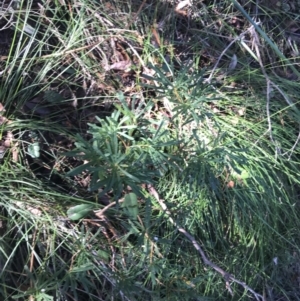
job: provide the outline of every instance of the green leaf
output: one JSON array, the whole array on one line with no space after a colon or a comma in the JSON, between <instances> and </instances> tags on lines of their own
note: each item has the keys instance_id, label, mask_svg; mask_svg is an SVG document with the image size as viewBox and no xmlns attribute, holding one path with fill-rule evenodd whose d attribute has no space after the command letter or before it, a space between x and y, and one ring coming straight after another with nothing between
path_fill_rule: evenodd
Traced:
<instances>
[{"instance_id":1,"label":"green leaf","mask_svg":"<svg viewBox=\"0 0 300 301\"><path fill-rule=\"evenodd\" d=\"M235 169L235 171L233 168L232 173L233 178L238 179L242 179L244 180L249 178L250 176L249 172L248 171L244 169L240 170Z\"/></svg>"},{"instance_id":2,"label":"green leaf","mask_svg":"<svg viewBox=\"0 0 300 301\"><path fill-rule=\"evenodd\" d=\"M102 168L101 167L98 171L98 176L100 181L105 180L108 174L107 171L106 171Z\"/></svg>"},{"instance_id":3,"label":"green leaf","mask_svg":"<svg viewBox=\"0 0 300 301\"><path fill-rule=\"evenodd\" d=\"M140 181L141 180L136 177L132 175L126 171L122 168L120 166L119 170L120 168L120 172L121 170L124 174L126 176L132 180L138 183L142 182Z\"/></svg>"},{"instance_id":4,"label":"green leaf","mask_svg":"<svg viewBox=\"0 0 300 301\"><path fill-rule=\"evenodd\" d=\"M31 144L28 147L28 154L33 158L39 158L40 156L40 149L39 142L35 142Z\"/></svg>"},{"instance_id":5,"label":"green leaf","mask_svg":"<svg viewBox=\"0 0 300 301\"><path fill-rule=\"evenodd\" d=\"M38 298L35 300L40 301L52 301L54 300L53 297L45 293L41 292L40 292L36 298Z\"/></svg>"},{"instance_id":6,"label":"green leaf","mask_svg":"<svg viewBox=\"0 0 300 301\"><path fill-rule=\"evenodd\" d=\"M68 218L74 221L83 218L92 212L92 210L94 207L94 205L88 204L80 204L82 205L77 205L68 209L67 212Z\"/></svg>"},{"instance_id":7,"label":"green leaf","mask_svg":"<svg viewBox=\"0 0 300 301\"><path fill-rule=\"evenodd\" d=\"M92 270L96 267L90 262L86 263L85 263L79 266L74 267L71 271L70 269L70 273L76 273L85 272L91 270Z\"/></svg>"},{"instance_id":8,"label":"green leaf","mask_svg":"<svg viewBox=\"0 0 300 301\"><path fill-rule=\"evenodd\" d=\"M108 252L104 250L98 250L97 253L100 258L101 256L101 259L108 263L109 261L110 256Z\"/></svg>"},{"instance_id":9,"label":"green leaf","mask_svg":"<svg viewBox=\"0 0 300 301\"><path fill-rule=\"evenodd\" d=\"M249 172L245 170L242 170L241 177L241 179L248 179L250 176Z\"/></svg>"},{"instance_id":10,"label":"green leaf","mask_svg":"<svg viewBox=\"0 0 300 301\"><path fill-rule=\"evenodd\" d=\"M138 201L137 196L135 193L129 193L125 195L125 198L123 203L123 207L126 208L126 212L130 218L136 220L139 213L138 205Z\"/></svg>"}]
</instances>

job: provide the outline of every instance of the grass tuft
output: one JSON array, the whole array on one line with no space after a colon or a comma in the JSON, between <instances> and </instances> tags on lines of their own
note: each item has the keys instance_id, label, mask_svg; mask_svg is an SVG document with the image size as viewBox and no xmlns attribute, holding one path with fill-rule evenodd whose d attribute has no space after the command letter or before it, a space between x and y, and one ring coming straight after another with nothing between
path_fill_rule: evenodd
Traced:
<instances>
[{"instance_id":1,"label":"grass tuft","mask_svg":"<svg viewBox=\"0 0 300 301\"><path fill-rule=\"evenodd\" d=\"M299 73L298 1L193 1L91 1L28 1L4 1L0 6L0 196L0 258L0 300L181 300L299 300L299 137L298 81Z\"/></svg>"}]
</instances>

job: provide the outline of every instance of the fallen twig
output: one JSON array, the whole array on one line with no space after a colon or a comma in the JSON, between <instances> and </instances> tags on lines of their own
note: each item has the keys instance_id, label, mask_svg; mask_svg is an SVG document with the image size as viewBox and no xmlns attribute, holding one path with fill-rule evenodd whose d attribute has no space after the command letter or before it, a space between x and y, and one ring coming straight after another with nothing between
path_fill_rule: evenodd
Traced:
<instances>
[{"instance_id":1,"label":"fallen twig","mask_svg":"<svg viewBox=\"0 0 300 301\"><path fill-rule=\"evenodd\" d=\"M123 202L125 200L124 198L117 201L117 202L115 201L111 203L110 203L102 209L100 210L94 211L94 213L98 218L102 218L103 217L105 212L110 208L118 204Z\"/></svg>"},{"instance_id":2,"label":"fallen twig","mask_svg":"<svg viewBox=\"0 0 300 301\"><path fill-rule=\"evenodd\" d=\"M289 99L282 89L271 80L266 71L263 62L261 58L259 47L260 46L259 39L257 32L256 32L254 27L252 27L250 32L253 38L253 42L255 49L258 61L262 72L266 80L267 86L266 101L266 108L268 124L268 129L269 135L271 140L275 146L275 156L277 160L277 154L281 155L285 155L289 152L288 151L283 154L282 153L280 148L277 144L273 137L272 131L272 127L270 111L271 86L277 90L282 96L290 107L294 106L294 103L291 101ZM300 137L300 131L298 135L298 136L294 144L294 145L290 151L290 153L289 160L291 157L293 152L299 141Z\"/></svg>"},{"instance_id":3,"label":"fallen twig","mask_svg":"<svg viewBox=\"0 0 300 301\"><path fill-rule=\"evenodd\" d=\"M210 73L210 76L203 82L208 83L210 84L214 74L218 66L221 59L225 54L230 47L235 43L238 41L243 39L243 38L246 34L248 32L251 30L252 30L253 26L251 26L243 32L238 36L233 39L222 52L219 57L212 70Z\"/></svg>"},{"instance_id":4,"label":"fallen twig","mask_svg":"<svg viewBox=\"0 0 300 301\"><path fill-rule=\"evenodd\" d=\"M194 247L199 253L205 265L209 266L222 275L225 281L227 290L228 290L232 296L233 294L232 290L229 283L234 282L240 285L247 291L253 294L256 300L261 301L265 301L265 298L261 295L257 293L244 282L237 279L232 275L228 273L211 261L208 258L202 248L193 236L183 228L179 225L177 223L172 217L170 212L165 204L164 200L160 198L158 193L156 189L151 185L147 186L149 192L157 201L168 216L169 221L176 227L178 231L184 235L193 245Z\"/></svg>"}]
</instances>

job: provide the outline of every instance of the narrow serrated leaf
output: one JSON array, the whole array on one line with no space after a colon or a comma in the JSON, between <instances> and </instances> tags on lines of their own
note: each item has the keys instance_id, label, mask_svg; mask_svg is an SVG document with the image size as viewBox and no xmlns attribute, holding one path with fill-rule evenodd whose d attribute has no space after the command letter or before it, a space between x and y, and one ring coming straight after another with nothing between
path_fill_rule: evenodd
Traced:
<instances>
[{"instance_id":1,"label":"narrow serrated leaf","mask_svg":"<svg viewBox=\"0 0 300 301\"><path fill-rule=\"evenodd\" d=\"M68 218L72 220L78 220L85 217L86 216L91 213L93 208L94 208L94 205L88 204L79 204L81 205L77 205L68 209L67 212Z\"/></svg>"},{"instance_id":2,"label":"narrow serrated leaf","mask_svg":"<svg viewBox=\"0 0 300 301\"><path fill-rule=\"evenodd\" d=\"M124 207L126 208L127 213L130 218L136 220L139 213L138 205L138 201L137 196L135 193L130 193L126 194L124 199L123 206Z\"/></svg>"}]
</instances>

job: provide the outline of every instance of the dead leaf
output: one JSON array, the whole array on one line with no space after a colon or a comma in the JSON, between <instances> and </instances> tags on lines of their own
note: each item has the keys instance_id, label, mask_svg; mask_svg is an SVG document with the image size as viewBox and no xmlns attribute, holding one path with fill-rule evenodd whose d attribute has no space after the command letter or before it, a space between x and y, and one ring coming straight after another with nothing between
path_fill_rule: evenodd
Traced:
<instances>
[{"instance_id":1,"label":"dead leaf","mask_svg":"<svg viewBox=\"0 0 300 301\"><path fill-rule=\"evenodd\" d=\"M38 208L34 207L24 203L25 202L18 201L17 200L16 205L21 208L25 208L27 210L33 215L37 216L41 216L42 215L42 211Z\"/></svg>"},{"instance_id":2,"label":"dead leaf","mask_svg":"<svg viewBox=\"0 0 300 301\"><path fill-rule=\"evenodd\" d=\"M238 61L237 62L237 58L236 54L233 54L232 59L231 57L231 61L229 65L228 70L231 71L235 69Z\"/></svg>"},{"instance_id":3,"label":"dead leaf","mask_svg":"<svg viewBox=\"0 0 300 301\"><path fill-rule=\"evenodd\" d=\"M5 117L0 115L0 125L1 125L8 121L9 120Z\"/></svg>"},{"instance_id":4,"label":"dead leaf","mask_svg":"<svg viewBox=\"0 0 300 301\"><path fill-rule=\"evenodd\" d=\"M4 159L3 158L7 150L7 148L5 146L1 145L0 145L0 159Z\"/></svg>"},{"instance_id":5,"label":"dead leaf","mask_svg":"<svg viewBox=\"0 0 300 301\"><path fill-rule=\"evenodd\" d=\"M191 1L189 0L183 0L185 1L180 1L177 5L175 9L175 11L176 13L185 17L188 15L188 12L182 9L186 6L191 6Z\"/></svg>"},{"instance_id":6,"label":"dead leaf","mask_svg":"<svg viewBox=\"0 0 300 301\"><path fill-rule=\"evenodd\" d=\"M234 188L235 185L234 180L233 182L232 180L228 182L227 185L228 188Z\"/></svg>"},{"instance_id":7,"label":"dead leaf","mask_svg":"<svg viewBox=\"0 0 300 301\"><path fill-rule=\"evenodd\" d=\"M18 142L15 142L14 144L14 137L12 132L10 131L8 131L4 142L4 146L7 148L11 148L12 159L14 162L18 162L18 152L19 154L18 146Z\"/></svg>"},{"instance_id":8,"label":"dead leaf","mask_svg":"<svg viewBox=\"0 0 300 301\"><path fill-rule=\"evenodd\" d=\"M160 36L157 30L157 24L156 24L151 27L152 35L151 41L152 45L156 47L157 48L158 48L162 45L161 44Z\"/></svg>"},{"instance_id":9,"label":"dead leaf","mask_svg":"<svg viewBox=\"0 0 300 301\"><path fill-rule=\"evenodd\" d=\"M132 64L130 60L124 60L126 61L122 60L124 61L120 61L113 64L105 68L106 71L113 70L127 70Z\"/></svg>"},{"instance_id":10,"label":"dead leaf","mask_svg":"<svg viewBox=\"0 0 300 301\"><path fill-rule=\"evenodd\" d=\"M5 112L6 111L2 103L0 103L0 112Z\"/></svg>"},{"instance_id":11,"label":"dead leaf","mask_svg":"<svg viewBox=\"0 0 300 301\"><path fill-rule=\"evenodd\" d=\"M12 154L12 159L14 162L18 162L18 152L19 154L18 145L18 141L12 148L11 150Z\"/></svg>"},{"instance_id":12,"label":"dead leaf","mask_svg":"<svg viewBox=\"0 0 300 301\"><path fill-rule=\"evenodd\" d=\"M175 10L178 11L182 9L186 6L188 5L189 6L191 5L191 1L189 0L183 0L185 1L180 1L177 5Z\"/></svg>"},{"instance_id":13,"label":"dead leaf","mask_svg":"<svg viewBox=\"0 0 300 301\"><path fill-rule=\"evenodd\" d=\"M142 75L147 75L145 76L153 77L155 74L155 70L153 69L147 68L149 67L144 66Z\"/></svg>"},{"instance_id":14,"label":"dead leaf","mask_svg":"<svg viewBox=\"0 0 300 301\"><path fill-rule=\"evenodd\" d=\"M14 139L12 132L10 131L8 131L6 136L5 138L4 145L7 149L8 148L12 146L13 137Z\"/></svg>"},{"instance_id":15,"label":"dead leaf","mask_svg":"<svg viewBox=\"0 0 300 301\"><path fill-rule=\"evenodd\" d=\"M30 100L26 101L23 107L24 111L27 112L31 112L38 115L42 116L49 115L51 112L48 108L41 104L42 102L42 96L40 95Z\"/></svg>"},{"instance_id":16,"label":"dead leaf","mask_svg":"<svg viewBox=\"0 0 300 301\"><path fill-rule=\"evenodd\" d=\"M244 108L239 108L238 111L237 110L239 116L244 116L245 112L246 109Z\"/></svg>"}]
</instances>

